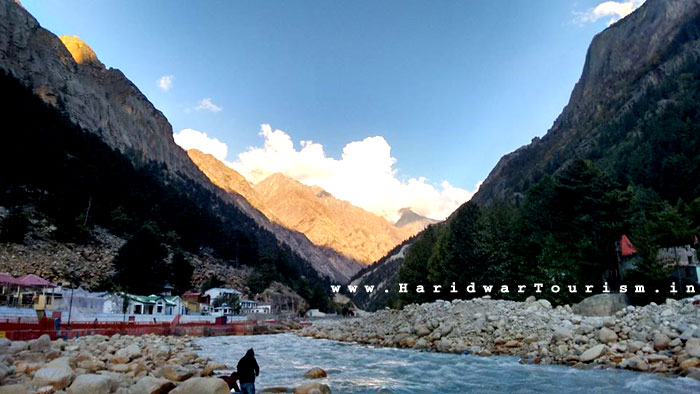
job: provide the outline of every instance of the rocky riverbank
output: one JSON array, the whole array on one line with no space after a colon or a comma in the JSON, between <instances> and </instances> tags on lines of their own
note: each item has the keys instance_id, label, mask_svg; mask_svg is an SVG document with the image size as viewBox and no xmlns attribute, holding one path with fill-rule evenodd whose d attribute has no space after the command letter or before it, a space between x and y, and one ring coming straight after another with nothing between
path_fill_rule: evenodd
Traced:
<instances>
[{"instance_id":1,"label":"rocky riverbank","mask_svg":"<svg viewBox=\"0 0 700 394\"><path fill-rule=\"evenodd\" d=\"M533 296L524 302L484 299L446 301L406 306L402 311L390 310L379 311L363 318L317 323L298 332L298 335L390 347L401 347L440 352L467 353L483 356L498 355L520 356L524 363L563 364L581 368L620 368L686 376L700 380L700 296L681 300L668 300L662 305L651 304L643 307L628 306L610 316L600 317L578 315L567 305L554 308L547 300L536 300Z\"/></svg>"},{"instance_id":2,"label":"rocky riverbank","mask_svg":"<svg viewBox=\"0 0 700 394\"><path fill-rule=\"evenodd\" d=\"M228 374L231 368L198 355L199 348L191 337L145 335L136 337L117 334L111 337L97 335L68 340L52 340L46 335L31 341L11 341L0 338L0 394L166 394L229 394L227 383L212 375ZM274 388L264 392L292 392L298 394L330 394L330 389L324 384L311 382L294 389Z\"/></svg>"},{"instance_id":3,"label":"rocky riverbank","mask_svg":"<svg viewBox=\"0 0 700 394\"><path fill-rule=\"evenodd\" d=\"M11 341L0 338L0 394L39 393L98 394L119 393L123 394L152 393L229 393L227 386L221 379L210 378L215 370L226 369L225 365L214 363L195 354L197 349L190 337L181 337L146 335L138 337L115 335L111 337L101 336L87 336L72 340L51 340L47 335L31 341Z\"/></svg>"}]
</instances>

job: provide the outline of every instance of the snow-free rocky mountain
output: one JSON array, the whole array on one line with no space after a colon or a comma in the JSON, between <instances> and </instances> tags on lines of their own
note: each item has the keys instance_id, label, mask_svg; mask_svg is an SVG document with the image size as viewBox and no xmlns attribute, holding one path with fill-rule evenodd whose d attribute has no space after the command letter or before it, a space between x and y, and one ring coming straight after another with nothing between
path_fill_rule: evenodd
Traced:
<instances>
[{"instance_id":1,"label":"snow-free rocky mountain","mask_svg":"<svg viewBox=\"0 0 700 394\"><path fill-rule=\"evenodd\" d=\"M369 264L378 260L396 246L423 229L428 224L436 222L405 209L401 210L402 216L396 226L383 218L353 205L346 201L338 199L318 186L308 186L279 173L271 175L253 186L240 174L212 156L193 149L188 151L188 155L200 169L212 182L225 190L241 195L271 221L304 234L316 245L332 249L361 263Z\"/></svg>"},{"instance_id":2,"label":"snow-free rocky mountain","mask_svg":"<svg viewBox=\"0 0 700 394\"><path fill-rule=\"evenodd\" d=\"M270 176L253 186L263 201L281 221L284 226L302 232L316 244L326 246L366 264L376 261L397 245L419 231L409 227L401 228L396 227L384 218L352 205L346 201L338 199L318 186L308 186L279 173Z\"/></svg>"},{"instance_id":3,"label":"snow-free rocky mountain","mask_svg":"<svg viewBox=\"0 0 700 394\"><path fill-rule=\"evenodd\" d=\"M697 81L700 77L700 0L648 0L635 11L595 36L588 50L581 77L574 87L569 102L544 136L502 157L471 200L480 205L489 205L507 201L518 207L529 187L548 175L555 175L572 161L578 159L590 160L622 184L634 183L652 189L663 197L679 195L690 200L699 194L700 157L682 142L691 140L687 136L666 134L660 139L658 129L654 136L644 132L645 122L669 108L693 108L685 102L698 98ZM405 248L398 248L388 256L359 272L352 282L359 285L396 286L397 274L406 252ZM355 300L362 308L375 309L385 306L383 291L368 295L355 296ZM673 128L675 133L692 132L698 125L688 124ZM691 116L675 113L668 117L678 118L687 123ZM685 190L670 190L682 184Z\"/></svg>"},{"instance_id":4,"label":"snow-free rocky mountain","mask_svg":"<svg viewBox=\"0 0 700 394\"><path fill-rule=\"evenodd\" d=\"M345 282L362 267L359 263L329 248L316 246L303 234L288 229L270 220L238 193L223 190L212 183L173 140L172 127L164 116L120 70L105 67L91 48L77 37L71 36L58 37L42 27L17 1L0 0L0 69L11 75L31 90L46 103L65 114L82 129L98 135L103 141L129 158L138 167L152 162L165 168L165 180L192 182L217 195L222 203L232 204L249 217L260 227L274 234L276 238L309 263L321 274L339 282Z\"/></svg>"},{"instance_id":5,"label":"snow-free rocky mountain","mask_svg":"<svg viewBox=\"0 0 700 394\"><path fill-rule=\"evenodd\" d=\"M400 217L394 225L399 228L411 228L415 229L422 230L430 224L434 224L439 222L438 220L432 219L418 214L409 208L403 208L399 211Z\"/></svg>"},{"instance_id":6,"label":"snow-free rocky mountain","mask_svg":"<svg viewBox=\"0 0 700 394\"><path fill-rule=\"evenodd\" d=\"M700 57L700 0L648 0L635 11L595 36L588 50L581 77L574 87L569 102L542 138L534 138L531 143L503 156L487 177L472 200L482 205L505 200L516 202L529 187L547 174L553 174L577 158L590 159L605 170L622 178L649 165L649 161L631 164L623 160L642 148L645 137L634 124L622 124L626 117L642 123L646 111L659 111L673 102L680 91L672 89L659 94L665 82L693 75L683 70L694 67ZM646 177L640 173L636 182Z\"/></svg>"}]
</instances>

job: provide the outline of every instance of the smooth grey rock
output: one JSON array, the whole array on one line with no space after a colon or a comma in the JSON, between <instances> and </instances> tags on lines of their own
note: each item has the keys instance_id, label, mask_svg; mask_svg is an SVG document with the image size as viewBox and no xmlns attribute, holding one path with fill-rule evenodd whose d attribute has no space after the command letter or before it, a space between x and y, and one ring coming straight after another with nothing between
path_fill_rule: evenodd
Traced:
<instances>
[{"instance_id":1,"label":"smooth grey rock","mask_svg":"<svg viewBox=\"0 0 700 394\"><path fill-rule=\"evenodd\" d=\"M553 335L553 340L558 341L565 341L571 339L572 335L571 330L565 327L557 327L554 332Z\"/></svg>"},{"instance_id":2,"label":"smooth grey rock","mask_svg":"<svg viewBox=\"0 0 700 394\"><path fill-rule=\"evenodd\" d=\"M59 390L61 390L67 387L72 383L74 376L73 370L62 367L44 367L35 372L33 379L33 383L37 386L43 386L50 385Z\"/></svg>"},{"instance_id":3,"label":"smooth grey rock","mask_svg":"<svg viewBox=\"0 0 700 394\"><path fill-rule=\"evenodd\" d=\"M103 375L89 374L85 374L83 375L79 375L73 382L70 387L66 390L67 394L110 394L111 384L109 377Z\"/></svg>"},{"instance_id":4,"label":"smooth grey rock","mask_svg":"<svg viewBox=\"0 0 700 394\"><path fill-rule=\"evenodd\" d=\"M599 344L587 350L581 354L580 359L581 362L588 362L593 360L605 354L607 350L606 346L602 344Z\"/></svg>"},{"instance_id":5,"label":"smooth grey rock","mask_svg":"<svg viewBox=\"0 0 700 394\"><path fill-rule=\"evenodd\" d=\"M669 345L671 341L669 337L664 334L656 334L654 337L654 349L658 351L661 350L665 350Z\"/></svg>"},{"instance_id":6,"label":"smooth grey rock","mask_svg":"<svg viewBox=\"0 0 700 394\"><path fill-rule=\"evenodd\" d=\"M222 379L216 378L191 378L178 385L175 389L169 392L171 394L229 394L228 386Z\"/></svg>"},{"instance_id":7,"label":"smooth grey rock","mask_svg":"<svg viewBox=\"0 0 700 394\"><path fill-rule=\"evenodd\" d=\"M573 305L572 309L574 313L586 316L609 316L614 315L617 311L621 310L630 304L626 295L617 293L612 293L610 294L598 294L587 298L581 301L580 303Z\"/></svg>"},{"instance_id":8,"label":"smooth grey rock","mask_svg":"<svg viewBox=\"0 0 700 394\"><path fill-rule=\"evenodd\" d=\"M612 343L617 341L618 339L618 335L612 330L606 327L603 327L599 332L599 338L600 342L605 343Z\"/></svg>"}]
</instances>

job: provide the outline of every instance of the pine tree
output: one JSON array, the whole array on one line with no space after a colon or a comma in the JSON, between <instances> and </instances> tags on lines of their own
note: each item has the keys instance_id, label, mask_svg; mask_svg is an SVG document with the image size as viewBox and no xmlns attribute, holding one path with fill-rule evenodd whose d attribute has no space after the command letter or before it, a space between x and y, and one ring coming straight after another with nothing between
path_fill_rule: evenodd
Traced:
<instances>
[{"instance_id":1,"label":"pine tree","mask_svg":"<svg viewBox=\"0 0 700 394\"><path fill-rule=\"evenodd\" d=\"M169 278L166 262L166 258L168 254L167 249L163 244L159 235L158 227L153 223L146 223L119 250L113 262L116 271L114 282L130 293L146 295L160 292L162 287Z\"/></svg>"},{"instance_id":2,"label":"pine tree","mask_svg":"<svg viewBox=\"0 0 700 394\"><path fill-rule=\"evenodd\" d=\"M14 208L6 217L4 217L0 223L0 242L5 242L22 243L29 228L29 221L25 214L18 208Z\"/></svg>"}]
</instances>

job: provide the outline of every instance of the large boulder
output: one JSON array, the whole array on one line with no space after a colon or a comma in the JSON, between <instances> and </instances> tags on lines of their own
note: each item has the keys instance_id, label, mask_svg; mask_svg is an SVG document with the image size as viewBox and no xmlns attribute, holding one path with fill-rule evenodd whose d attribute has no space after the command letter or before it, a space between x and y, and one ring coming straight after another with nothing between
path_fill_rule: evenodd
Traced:
<instances>
[{"instance_id":1,"label":"large boulder","mask_svg":"<svg viewBox=\"0 0 700 394\"><path fill-rule=\"evenodd\" d=\"M540 305L542 307L546 309L552 309L552 305L548 300L544 299L541 299L536 301L536 303Z\"/></svg>"},{"instance_id":2,"label":"large boulder","mask_svg":"<svg viewBox=\"0 0 700 394\"><path fill-rule=\"evenodd\" d=\"M693 368L697 368L700 364L700 359L694 357L692 358L687 359L680 363L680 369L685 372Z\"/></svg>"},{"instance_id":3,"label":"large boulder","mask_svg":"<svg viewBox=\"0 0 700 394\"><path fill-rule=\"evenodd\" d=\"M587 350L581 354L580 359L581 362L589 362L605 354L607 350L606 346L602 344L599 344Z\"/></svg>"},{"instance_id":4,"label":"large boulder","mask_svg":"<svg viewBox=\"0 0 700 394\"><path fill-rule=\"evenodd\" d=\"M414 330L415 334L419 337L427 336L428 335L432 332L430 328L427 325L423 324L418 324L414 326Z\"/></svg>"},{"instance_id":5,"label":"large boulder","mask_svg":"<svg viewBox=\"0 0 700 394\"><path fill-rule=\"evenodd\" d=\"M71 358L67 357L60 357L51 361L44 366L48 367L72 369L73 369L73 361Z\"/></svg>"},{"instance_id":6,"label":"large boulder","mask_svg":"<svg viewBox=\"0 0 700 394\"><path fill-rule=\"evenodd\" d=\"M654 343L654 349L658 351L667 349L668 348L671 341L671 339L667 336L664 334L661 333L654 335L653 341Z\"/></svg>"},{"instance_id":7,"label":"large boulder","mask_svg":"<svg viewBox=\"0 0 700 394\"><path fill-rule=\"evenodd\" d=\"M72 382L74 378L74 374L71 369L63 367L44 367L35 372L33 382L36 386L43 386L50 385L59 390L61 390L69 386Z\"/></svg>"},{"instance_id":8,"label":"large boulder","mask_svg":"<svg viewBox=\"0 0 700 394\"><path fill-rule=\"evenodd\" d=\"M114 364L109 367L109 371L120 373L125 373L129 372L130 368L131 367L127 364Z\"/></svg>"},{"instance_id":9,"label":"large boulder","mask_svg":"<svg viewBox=\"0 0 700 394\"><path fill-rule=\"evenodd\" d=\"M307 383L293 390L293 394L331 394L331 390L327 385L319 383Z\"/></svg>"},{"instance_id":10,"label":"large boulder","mask_svg":"<svg viewBox=\"0 0 700 394\"><path fill-rule=\"evenodd\" d=\"M327 377L327 372L322 369L317 367L311 369L304 374L304 378L315 379L323 378Z\"/></svg>"},{"instance_id":11,"label":"large boulder","mask_svg":"<svg viewBox=\"0 0 700 394\"><path fill-rule=\"evenodd\" d=\"M610 316L623 309L629 305L628 297L624 294L614 293L609 294L598 294L587 298L572 307L574 313L586 316Z\"/></svg>"},{"instance_id":12,"label":"large boulder","mask_svg":"<svg viewBox=\"0 0 700 394\"><path fill-rule=\"evenodd\" d=\"M29 350L33 352L44 352L50 349L51 345L51 341L50 337L46 334L45 334L36 339L29 342Z\"/></svg>"},{"instance_id":13,"label":"large boulder","mask_svg":"<svg viewBox=\"0 0 700 394\"><path fill-rule=\"evenodd\" d=\"M600 342L605 343L612 343L617 341L618 340L618 336L615 331L612 330L606 327L602 327L599 333L599 338Z\"/></svg>"},{"instance_id":14,"label":"large boulder","mask_svg":"<svg viewBox=\"0 0 700 394\"><path fill-rule=\"evenodd\" d=\"M145 376L138 381L135 385L131 387L129 393L134 394L162 394L169 393L176 385L170 381L166 379L161 378L157 378L149 376Z\"/></svg>"},{"instance_id":15,"label":"large boulder","mask_svg":"<svg viewBox=\"0 0 700 394\"><path fill-rule=\"evenodd\" d=\"M100 370L105 370L106 366L104 362L96 359L88 359L78 362L78 368L80 368L84 369L89 372L96 372Z\"/></svg>"},{"instance_id":16,"label":"large boulder","mask_svg":"<svg viewBox=\"0 0 700 394\"><path fill-rule=\"evenodd\" d=\"M208 362L206 366L204 368L201 373L201 376L208 377L206 376L210 376L217 370L222 370L227 369L227 366L224 364L213 362Z\"/></svg>"},{"instance_id":17,"label":"large boulder","mask_svg":"<svg viewBox=\"0 0 700 394\"><path fill-rule=\"evenodd\" d=\"M141 354L141 348L136 344L132 344L124 348L120 349L115 353L114 360L120 363L127 363L135 358L139 357Z\"/></svg>"},{"instance_id":18,"label":"large boulder","mask_svg":"<svg viewBox=\"0 0 700 394\"><path fill-rule=\"evenodd\" d=\"M6 350L8 354L15 354L20 352L29 348L29 346L28 342L24 341L12 341Z\"/></svg>"},{"instance_id":19,"label":"large boulder","mask_svg":"<svg viewBox=\"0 0 700 394\"><path fill-rule=\"evenodd\" d=\"M82 375L79 375L73 382L70 387L66 390L67 394L109 394L111 389L111 383L109 377L103 375L89 374Z\"/></svg>"},{"instance_id":20,"label":"large boulder","mask_svg":"<svg viewBox=\"0 0 700 394\"><path fill-rule=\"evenodd\" d=\"M572 334L571 330L566 327L560 326L555 329L552 337L554 341L564 341L568 340L572 338Z\"/></svg>"},{"instance_id":21,"label":"large boulder","mask_svg":"<svg viewBox=\"0 0 700 394\"><path fill-rule=\"evenodd\" d=\"M35 394L54 394L56 391L54 387L49 385L48 386L38 387ZM63 392L60 393L63 394Z\"/></svg>"},{"instance_id":22,"label":"large boulder","mask_svg":"<svg viewBox=\"0 0 700 394\"><path fill-rule=\"evenodd\" d=\"M633 370L642 371L648 371L649 369L648 363L641 357L637 356L624 361L620 365L625 368L628 368Z\"/></svg>"},{"instance_id":23,"label":"large boulder","mask_svg":"<svg viewBox=\"0 0 700 394\"><path fill-rule=\"evenodd\" d=\"M0 362L0 384L3 382L6 377L13 374L13 372L12 368L5 364Z\"/></svg>"},{"instance_id":24,"label":"large boulder","mask_svg":"<svg viewBox=\"0 0 700 394\"><path fill-rule=\"evenodd\" d=\"M169 393L172 394L229 394L230 392L228 386L224 380L217 378L190 378L182 383L176 388Z\"/></svg>"},{"instance_id":25,"label":"large boulder","mask_svg":"<svg viewBox=\"0 0 700 394\"><path fill-rule=\"evenodd\" d=\"M10 385L6 385L0 386L0 394L30 394L34 392L32 391L31 391L24 386L20 384L14 384Z\"/></svg>"},{"instance_id":26,"label":"large boulder","mask_svg":"<svg viewBox=\"0 0 700 394\"><path fill-rule=\"evenodd\" d=\"M187 380L195 374L195 371L186 368L181 366L175 365L166 365L159 370L155 375L172 381L179 382Z\"/></svg>"},{"instance_id":27,"label":"large boulder","mask_svg":"<svg viewBox=\"0 0 700 394\"><path fill-rule=\"evenodd\" d=\"M416 349L420 350L427 349L430 347L430 342L424 338L420 338L414 345L413 347Z\"/></svg>"},{"instance_id":28,"label":"large boulder","mask_svg":"<svg viewBox=\"0 0 700 394\"><path fill-rule=\"evenodd\" d=\"M686 342L685 349L691 358L692 357L700 358L700 340L697 338L691 338Z\"/></svg>"},{"instance_id":29,"label":"large boulder","mask_svg":"<svg viewBox=\"0 0 700 394\"><path fill-rule=\"evenodd\" d=\"M441 337L444 337L448 335L453 331L454 327L452 324L448 323L443 323L439 328L439 330Z\"/></svg>"}]
</instances>

